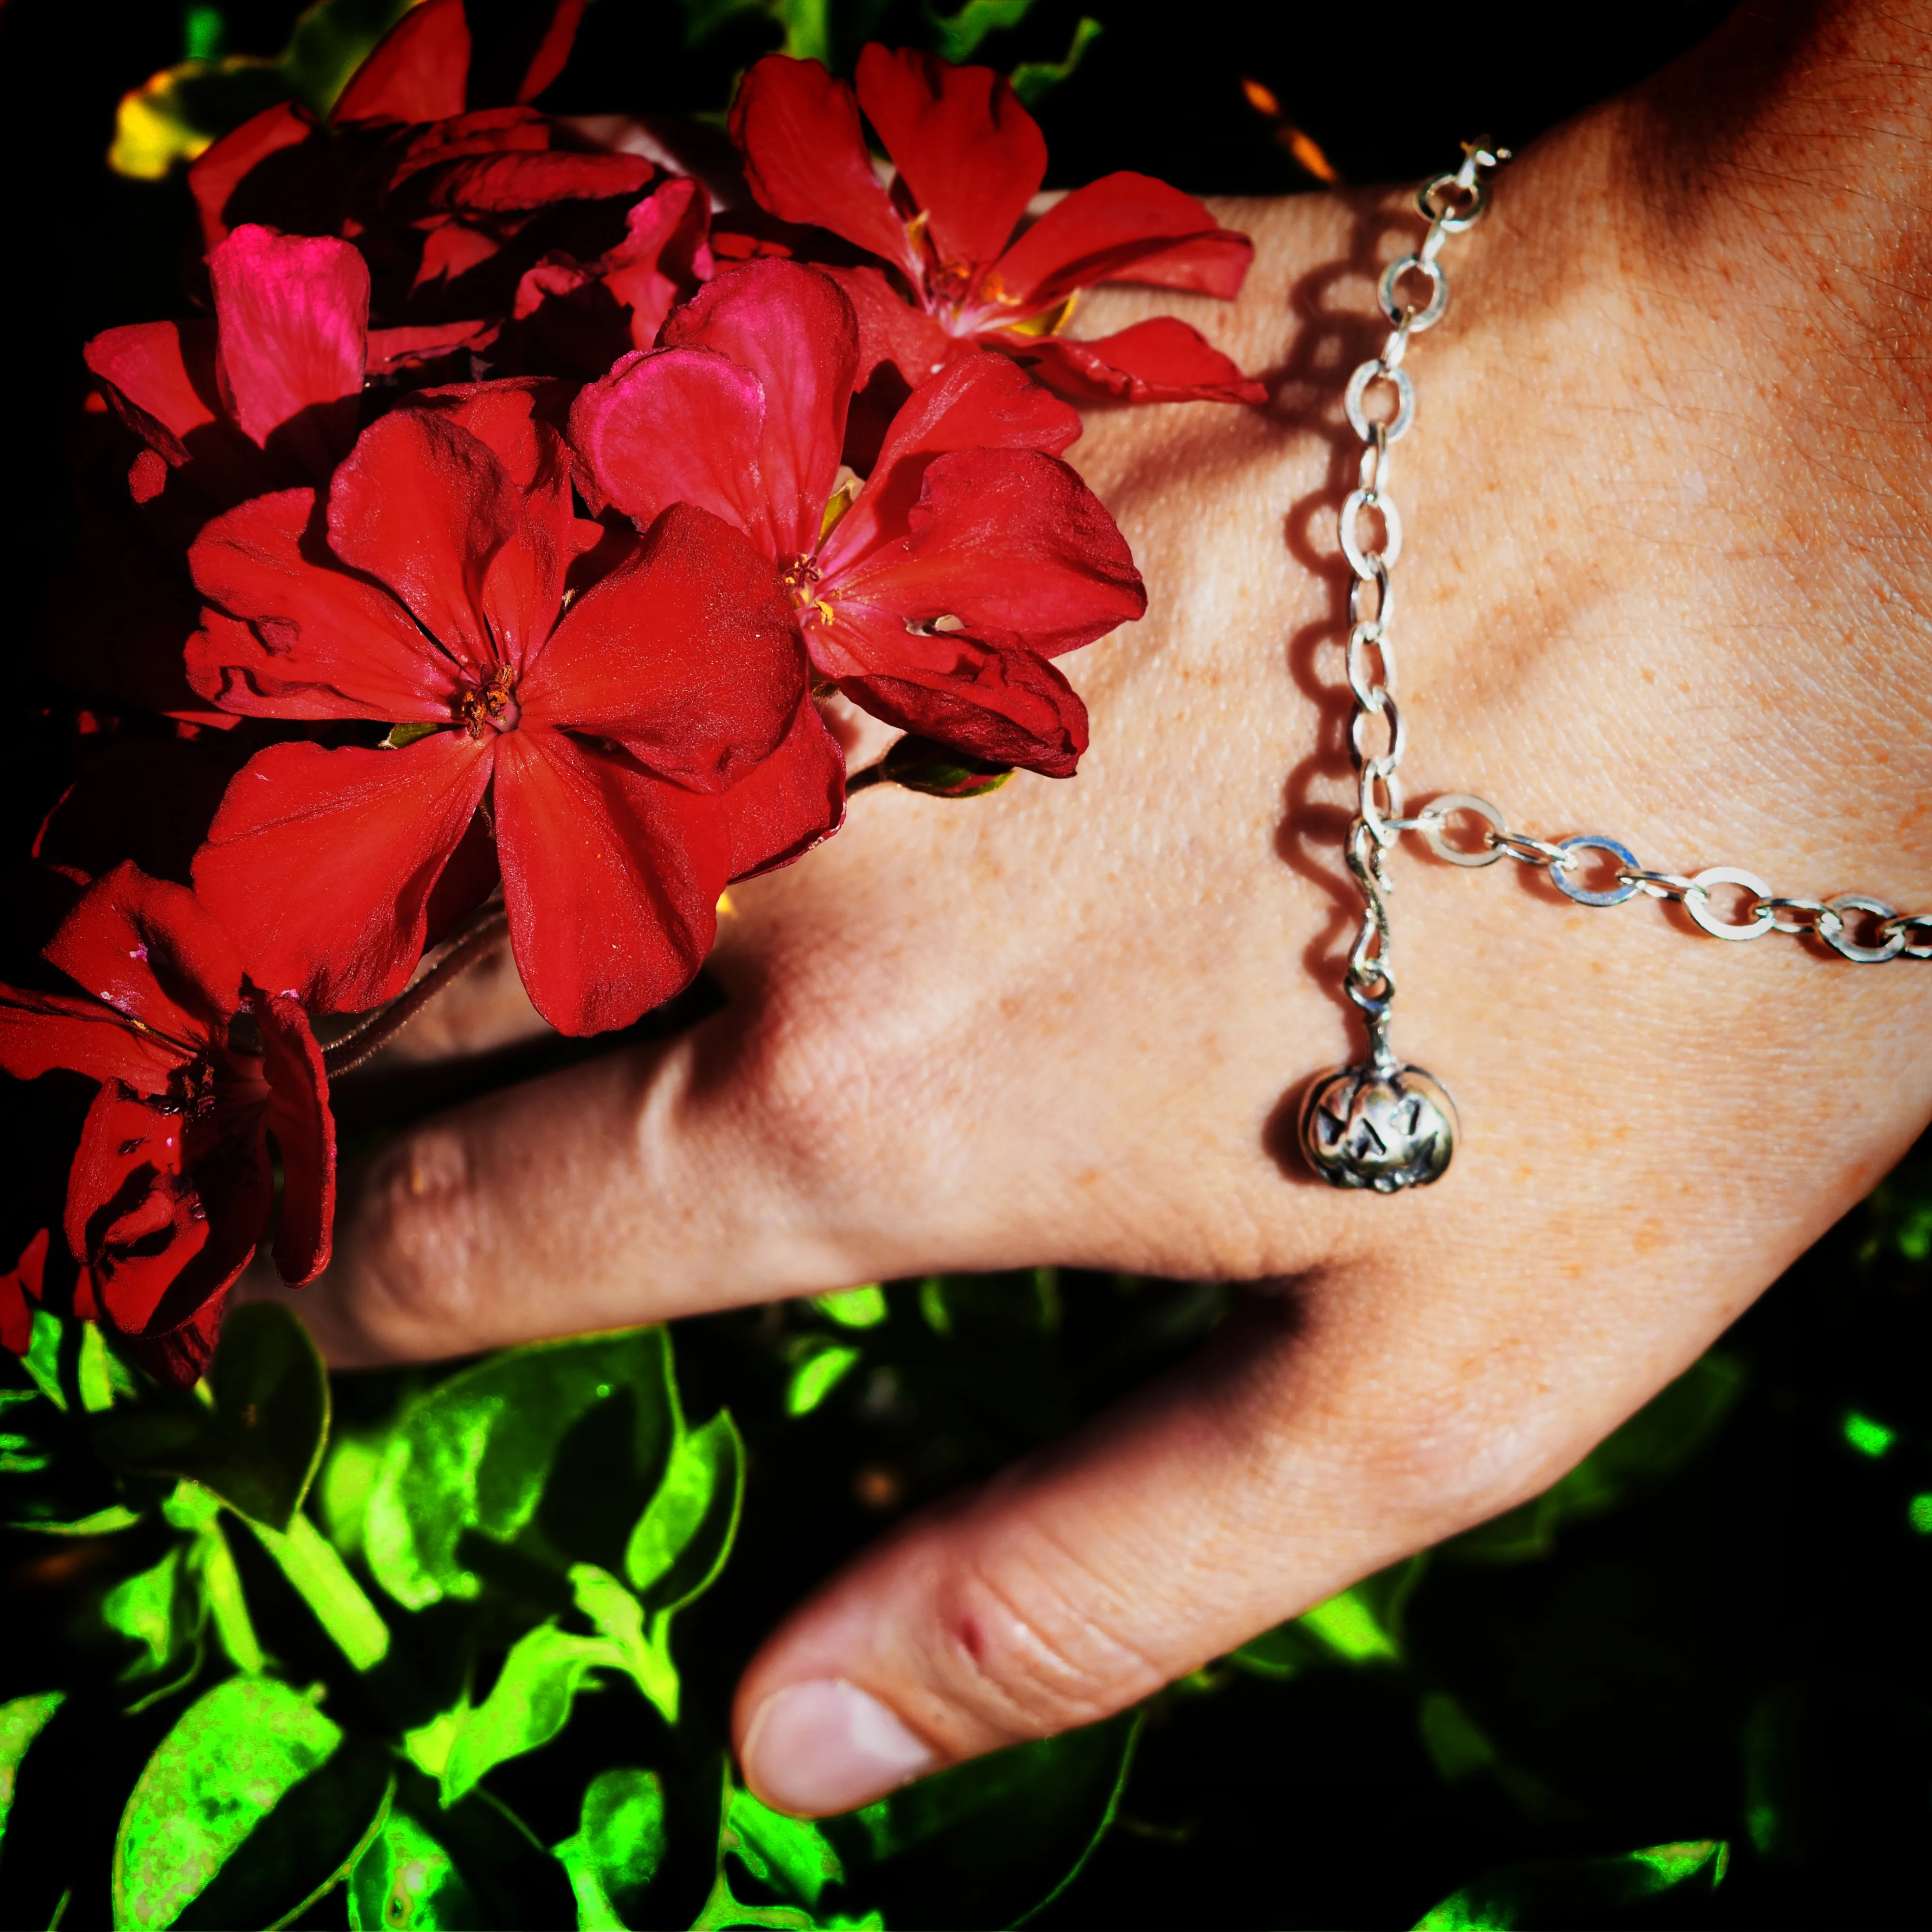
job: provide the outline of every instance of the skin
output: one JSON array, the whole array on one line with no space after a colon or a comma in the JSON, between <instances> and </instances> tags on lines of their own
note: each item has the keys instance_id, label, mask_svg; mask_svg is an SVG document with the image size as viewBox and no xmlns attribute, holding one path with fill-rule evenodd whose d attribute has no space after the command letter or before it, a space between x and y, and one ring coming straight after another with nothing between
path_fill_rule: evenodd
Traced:
<instances>
[{"instance_id":1,"label":"skin","mask_svg":"<svg viewBox=\"0 0 1932 1932\"><path fill-rule=\"evenodd\" d=\"M1058 1263L1252 1284L1241 1312L1195 1364L1079 1435L894 1534L782 1622L744 1676L737 1739L771 1693L809 1678L862 1685L946 1762L1108 1714L1371 1570L1537 1493L1689 1363L1903 1153L1932 1114L1932 968L1856 967L1790 940L1723 946L1651 901L1592 911L1511 863L1466 874L1406 839L1394 860L1398 1043L1456 1096L1465 1140L1438 1186L1390 1199L1330 1191L1288 1148L1301 1089L1361 1046L1338 986L1358 905L1338 854L1350 799L1336 510L1357 460L1338 404L1346 371L1378 347L1372 275L1420 236L1406 195L1367 193L1222 205L1258 252L1238 304L1124 290L1090 298L1081 332L1179 312L1272 384L1273 406L1094 411L1075 457L1131 539L1152 598L1144 622L1064 663L1093 710L1094 746L1072 782L1024 778L970 804L874 788L809 862L735 890L715 961L730 1007L668 1045L597 1060L436 1120L395 1142L342 1210L335 1267L300 1304L339 1364L419 1358L932 1270ZM1407 528L1395 620L1409 800L1472 790L1542 836L1604 831L1664 870L1742 864L1790 895L1857 891L1932 909L1932 566L1927 559L1928 8L1749 8L1676 70L1539 141L1501 177L1490 218L1448 248L1449 316L1411 352L1420 409L1390 472ZM483 974L423 1024L414 1052L456 1051L517 1028L514 982Z\"/></svg>"}]
</instances>

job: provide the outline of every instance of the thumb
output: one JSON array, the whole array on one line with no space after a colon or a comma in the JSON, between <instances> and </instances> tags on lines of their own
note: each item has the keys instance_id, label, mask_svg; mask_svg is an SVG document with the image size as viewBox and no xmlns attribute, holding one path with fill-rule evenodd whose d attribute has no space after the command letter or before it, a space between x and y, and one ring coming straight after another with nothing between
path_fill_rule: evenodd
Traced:
<instances>
[{"instance_id":1,"label":"thumb","mask_svg":"<svg viewBox=\"0 0 1932 1932\"><path fill-rule=\"evenodd\" d=\"M1526 1420L1516 1378L1508 1391L1472 1384L1468 1352L1428 1329L1373 1318L1372 1284L1336 1276L1317 1291L1258 1293L1196 1362L1052 1451L1016 1466L976 1494L912 1521L801 1608L752 1663L736 1699L735 1734L746 1780L764 1802L793 1814L822 1815L853 1808L910 1779L986 1751L1106 1718L1380 1567L1538 1492L1622 1417L1648 1393L1654 1366L1628 1364L1588 1392L1556 1388ZM1324 1310L1344 1314L1324 1332Z\"/></svg>"}]
</instances>

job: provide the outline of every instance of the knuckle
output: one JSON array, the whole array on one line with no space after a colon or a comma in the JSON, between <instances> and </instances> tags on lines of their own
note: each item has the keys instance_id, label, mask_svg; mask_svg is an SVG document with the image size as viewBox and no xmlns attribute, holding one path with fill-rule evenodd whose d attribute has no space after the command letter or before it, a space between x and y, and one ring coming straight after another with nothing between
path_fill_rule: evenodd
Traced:
<instances>
[{"instance_id":1,"label":"knuckle","mask_svg":"<svg viewBox=\"0 0 1932 1932\"><path fill-rule=\"evenodd\" d=\"M439 1127L416 1131L385 1154L370 1174L359 1201L347 1258L351 1264L347 1312L372 1340L400 1343L424 1333L433 1337L464 1332L473 1312L473 1280L478 1235L470 1150L464 1135L452 1128Z\"/></svg>"}]
</instances>

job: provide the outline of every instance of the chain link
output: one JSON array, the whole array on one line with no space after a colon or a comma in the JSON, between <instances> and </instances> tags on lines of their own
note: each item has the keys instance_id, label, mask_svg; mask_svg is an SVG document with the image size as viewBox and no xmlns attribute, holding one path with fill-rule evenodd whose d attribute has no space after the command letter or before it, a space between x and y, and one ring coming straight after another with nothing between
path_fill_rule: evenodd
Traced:
<instances>
[{"instance_id":1,"label":"chain link","mask_svg":"<svg viewBox=\"0 0 1932 1932\"><path fill-rule=\"evenodd\" d=\"M1378 281L1378 303L1391 328L1378 353L1356 367L1343 392L1344 416L1364 446L1358 482L1339 513L1340 545L1354 577L1348 591L1348 680L1356 704L1348 730L1351 754L1358 781L1357 808L1346 845L1347 863L1364 896L1364 914L1348 958L1346 988L1352 1000L1372 1019L1384 1022L1395 989L1387 898L1386 853L1403 830L1416 829L1419 821L1405 820L1399 770L1406 744L1406 730L1393 692L1395 658L1388 633L1396 611L1390 576L1402 549L1402 518L1389 489L1390 452L1414 424L1416 403L1414 382L1404 364L1413 340L1442 319L1449 296L1448 274L1439 258L1445 240L1473 226L1488 205L1487 173L1508 158L1508 150L1491 148L1486 138L1465 144L1461 166L1423 184L1416 201L1430 227L1418 249L1388 264ZM1428 291L1419 306L1408 300L1403 289L1418 280ZM1370 538L1369 512L1377 513L1382 532L1378 544Z\"/></svg>"},{"instance_id":2,"label":"chain link","mask_svg":"<svg viewBox=\"0 0 1932 1932\"><path fill-rule=\"evenodd\" d=\"M1932 913L1902 914L1882 900L1850 892L1828 900L1779 896L1757 876L1738 868L1717 866L1691 876L1644 868L1620 842L1598 835L1582 835L1553 842L1510 829L1497 808L1472 794L1455 794L1435 801L1413 818L1384 820L1389 833L1417 832L1438 856L1465 866L1484 865L1504 856L1548 870L1557 888L1576 903L1598 907L1620 904L1638 894L1679 902L1702 930L1714 937L1742 943L1774 934L1797 939L1813 939L1854 964L1880 964L1899 958L1932 961ZM1616 862L1606 889L1592 890L1578 877L1587 854L1605 854ZM1473 847L1449 843L1450 821L1466 814L1482 821L1479 842ZM1726 917L1713 901L1713 891L1727 886L1742 894L1733 917Z\"/></svg>"}]
</instances>

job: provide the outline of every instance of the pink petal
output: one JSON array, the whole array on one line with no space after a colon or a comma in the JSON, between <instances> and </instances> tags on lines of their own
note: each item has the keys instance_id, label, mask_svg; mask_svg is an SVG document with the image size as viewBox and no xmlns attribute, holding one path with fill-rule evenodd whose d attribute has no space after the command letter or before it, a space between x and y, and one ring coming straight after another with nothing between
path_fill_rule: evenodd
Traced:
<instances>
[{"instance_id":1,"label":"pink petal","mask_svg":"<svg viewBox=\"0 0 1932 1932\"><path fill-rule=\"evenodd\" d=\"M737 531L706 511L682 503L666 511L627 559L577 601L518 693L526 728L562 727L616 741L652 773L700 792L720 792L740 782L784 739L806 693L806 662L789 598L772 563Z\"/></svg>"},{"instance_id":2,"label":"pink petal","mask_svg":"<svg viewBox=\"0 0 1932 1932\"><path fill-rule=\"evenodd\" d=\"M300 1003L283 994L260 995L255 1009L263 1047L264 1070L269 1088L266 1124L280 1156L285 1179L274 1254L280 1276L291 1286L302 1286L323 1270L330 1258L335 1189L335 1133L322 1056Z\"/></svg>"},{"instance_id":3,"label":"pink petal","mask_svg":"<svg viewBox=\"0 0 1932 1932\"><path fill-rule=\"evenodd\" d=\"M838 470L858 357L857 324L848 298L828 278L796 262L771 260L748 263L719 274L667 321L662 336L666 348L698 347L722 353L759 379L765 400L758 454L763 495L778 556L809 554Z\"/></svg>"},{"instance_id":4,"label":"pink petal","mask_svg":"<svg viewBox=\"0 0 1932 1932\"><path fill-rule=\"evenodd\" d=\"M314 491L299 489L253 499L206 524L188 554L196 586L212 606L187 647L188 677L194 690L228 710L253 716L444 722L452 719L458 670L388 592L341 568L328 551Z\"/></svg>"},{"instance_id":5,"label":"pink petal","mask_svg":"<svg viewBox=\"0 0 1932 1932\"><path fill-rule=\"evenodd\" d=\"M330 118L337 126L364 121L436 122L463 113L471 52L471 40L463 0L422 0L405 14L355 72L335 103Z\"/></svg>"},{"instance_id":6,"label":"pink petal","mask_svg":"<svg viewBox=\"0 0 1932 1932\"><path fill-rule=\"evenodd\" d=\"M814 662L836 676L830 660L839 627L862 606L884 621L926 627L944 618L974 637L1010 633L1041 656L1054 656L1084 644L1144 611L1145 593L1126 543L1107 512L1078 475L1059 459L1028 450L969 449L940 455L926 469L902 542L886 544L820 584L834 613L831 623L808 622L806 636Z\"/></svg>"},{"instance_id":7,"label":"pink petal","mask_svg":"<svg viewBox=\"0 0 1932 1932\"><path fill-rule=\"evenodd\" d=\"M230 418L253 442L266 451L273 440L321 484L352 444L364 369L370 290L368 270L360 254L348 243L332 238L286 236L252 224L236 228L208 258L220 342L218 374Z\"/></svg>"},{"instance_id":8,"label":"pink petal","mask_svg":"<svg viewBox=\"0 0 1932 1932\"><path fill-rule=\"evenodd\" d=\"M658 780L554 730L518 730L499 740L496 831L514 954L523 982L539 1013L560 1032L580 1036L627 1024L682 989L694 975L715 938L716 901L728 879L730 842L719 804Z\"/></svg>"},{"instance_id":9,"label":"pink petal","mask_svg":"<svg viewBox=\"0 0 1932 1932\"><path fill-rule=\"evenodd\" d=\"M1236 364L1178 317L1151 318L1110 337L1082 341L1059 336L996 338L1036 376L1060 392L1082 400L1142 402L1207 400L1255 405L1268 400L1265 385L1245 375Z\"/></svg>"},{"instance_id":10,"label":"pink petal","mask_svg":"<svg viewBox=\"0 0 1932 1932\"><path fill-rule=\"evenodd\" d=\"M814 704L801 704L784 742L718 801L724 811L730 843L730 875L734 880L767 872L790 863L839 829L844 811L845 770L844 755Z\"/></svg>"},{"instance_id":11,"label":"pink petal","mask_svg":"<svg viewBox=\"0 0 1932 1932\"><path fill-rule=\"evenodd\" d=\"M782 220L824 226L902 270L915 289L922 286L922 262L871 164L852 91L814 62L773 53L754 63L742 81L730 116L730 133L745 156L747 182L760 205Z\"/></svg>"},{"instance_id":12,"label":"pink petal","mask_svg":"<svg viewBox=\"0 0 1932 1932\"><path fill-rule=\"evenodd\" d=\"M856 70L856 96L918 205L929 217L928 231L941 264L970 268L991 261L1004 249L1045 176L1047 155L1045 139L1004 77L984 67L951 67L931 54L908 49L891 53L875 42L862 50Z\"/></svg>"},{"instance_id":13,"label":"pink petal","mask_svg":"<svg viewBox=\"0 0 1932 1932\"><path fill-rule=\"evenodd\" d=\"M251 977L267 991L291 992L313 1011L366 1010L400 992L422 955L429 896L482 800L490 776L491 745L452 730L396 750L327 749L308 742L275 746L257 754L231 784L194 867L196 890L238 938Z\"/></svg>"},{"instance_id":14,"label":"pink petal","mask_svg":"<svg viewBox=\"0 0 1932 1932\"><path fill-rule=\"evenodd\" d=\"M1232 298L1238 294L1253 252L1249 238L1220 228L1200 201L1149 176L1122 171L1072 191L1041 217L998 260L993 272L1005 292L1028 311L1047 308L1080 287L1103 281L1143 280ZM989 275L981 292L994 293Z\"/></svg>"}]
</instances>

